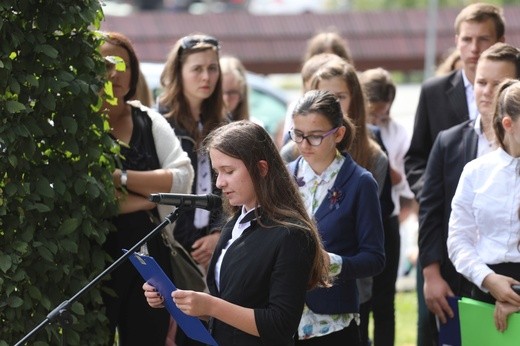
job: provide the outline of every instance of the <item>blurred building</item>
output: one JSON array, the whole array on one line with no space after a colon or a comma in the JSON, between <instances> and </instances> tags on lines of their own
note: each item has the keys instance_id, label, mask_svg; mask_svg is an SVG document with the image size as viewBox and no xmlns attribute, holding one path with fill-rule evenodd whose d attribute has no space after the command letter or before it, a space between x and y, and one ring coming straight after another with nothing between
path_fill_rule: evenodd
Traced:
<instances>
[{"instance_id":1,"label":"blurred building","mask_svg":"<svg viewBox=\"0 0 520 346\"><path fill-rule=\"evenodd\" d=\"M380 66L390 70L408 72L422 70L424 63L427 11L423 9L412 9L408 10L371 12L345 12L329 14L319 14L306 12L298 15L254 15L244 11L232 11L215 14L193 15L185 12L165 11L150 11L134 12L125 16L107 16L101 26L102 30L121 31L131 38L141 61L163 62L172 46L178 38L191 33L200 32L215 36L221 41L223 53L235 55L243 61L248 70L263 74L278 73L295 73L299 72L307 40L317 32L330 29L336 30L348 41L356 66L360 70ZM440 58L445 51L454 45L454 33L453 22L460 8L444 8L439 10L437 28L437 54ZM520 6L504 6L504 12L507 24L506 35L506 42L520 47Z\"/></svg>"}]
</instances>

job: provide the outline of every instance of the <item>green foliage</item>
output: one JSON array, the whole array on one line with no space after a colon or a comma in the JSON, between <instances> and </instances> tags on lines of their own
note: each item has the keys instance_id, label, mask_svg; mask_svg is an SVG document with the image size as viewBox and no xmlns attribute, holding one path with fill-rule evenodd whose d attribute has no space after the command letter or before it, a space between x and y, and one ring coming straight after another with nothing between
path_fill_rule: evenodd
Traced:
<instances>
[{"instance_id":1,"label":"green foliage","mask_svg":"<svg viewBox=\"0 0 520 346\"><path fill-rule=\"evenodd\" d=\"M45 319L48 313L66 299L70 298L106 267L107 257L101 246L112 226L107 220L117 212L111 173L114 168L113 143L106 131L108 127L106 118L96 112L93 106L99 103L99 91L103 84L104 63L97 51L99 41L93 31L98 26L102 16L99 0L1 0L0 5L0 128L0 345L14 344ZM68 345L106 345L108 335L99 287L94 287L69 308L75 323L63 330L57 323L47 326L31 338L30 345L56 345L62 342Z\"/></svg>"}]
</instances>

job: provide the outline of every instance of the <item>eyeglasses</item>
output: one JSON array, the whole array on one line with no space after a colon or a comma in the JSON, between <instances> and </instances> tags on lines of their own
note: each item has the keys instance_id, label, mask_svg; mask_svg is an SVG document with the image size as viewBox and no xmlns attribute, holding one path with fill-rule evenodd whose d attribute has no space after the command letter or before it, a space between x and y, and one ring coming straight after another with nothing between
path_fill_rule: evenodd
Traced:
<instances>
[{"instance_id":1,"label":"eyeglasses","mask_svg":"<svg viewBox=\"0 0 520 346\"><path fill-rule=\"evenodd\" d=\"M337 127L330 130L322 135L308 135L306 136L299 132L295 132L295 130L293 129L289 131L290 138L295 142L297 143L301 143L306 139L308 143L312 146L318 146L322 143L323 139L330 135L335 133L339 128L340 127Z\"/></svg>"},{"instance_id":2,"label":"eyeglasses","mask_svg":"<svg viewBox=\"0 0 520 346\"><path fill-rule=\"evenodd\" d=\"M207 44L211 45L215 47L216 47L218 51L220 49L220 45L219 41L215 38L210 36L199 36L196 35L192 36L186 36L182 38L181 43L181 48L184 49L192 49L199 45L203 44Z\"/></svg>"}]
</instances>

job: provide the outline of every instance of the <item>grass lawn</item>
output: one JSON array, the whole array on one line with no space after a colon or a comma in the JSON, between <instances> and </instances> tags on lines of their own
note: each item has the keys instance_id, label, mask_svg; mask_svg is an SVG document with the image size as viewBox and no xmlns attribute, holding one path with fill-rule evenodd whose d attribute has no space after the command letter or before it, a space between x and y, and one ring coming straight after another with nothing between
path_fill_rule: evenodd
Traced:
<instances>
[{"instance_id":1,"label":"grass lawn","mask_svg":"<svg viewBox=\"0 0 520 346\"><path fill-rule=\"evenodd\" d=\"M396 295L395 306L396 304L396 329L395 346L416 346L417 326L417 313L416 292L414 291L403 292L398 292ZM372 339L373 333L373 322L371 319L370 324L370 334Z\"/></svg>"},{"instance_id":2,"label":"grass lawn","mask_svg":"<svg viewBox=\"0 0 520 346\"><path fill-rule=\"evenodd\" d=\"M396 335L395 346L416 346L417 328L417 298L415 290L409 292L398 292L396 296Z\"/></svg>"}]
</instances>

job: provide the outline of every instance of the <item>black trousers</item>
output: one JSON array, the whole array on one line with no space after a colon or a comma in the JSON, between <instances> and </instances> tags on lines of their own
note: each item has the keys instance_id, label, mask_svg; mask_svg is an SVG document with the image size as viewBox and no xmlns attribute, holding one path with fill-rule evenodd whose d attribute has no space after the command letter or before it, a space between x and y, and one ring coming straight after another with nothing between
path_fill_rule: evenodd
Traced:
<instances>
[{"instance_id":1,"label":"black trousers","mask_svg":"<svg viewBox=\"0 0 520 346\"><path fill-rule=\"evenodd\" d=\"M370 310L373 314L374 326L374 346L393 346L395 339L395 295L396 291L395 287L397 278L400 254L400 244L399 221L398 216L391 216L383 219L383 226L385 234L385 255L386 261L384 270L378 275L373 278L372 297L369 301L361 305L360 309L361 321L360 329L361 341L363 346L368 345L368 326Z\"/></svg>"}]
</instances>

